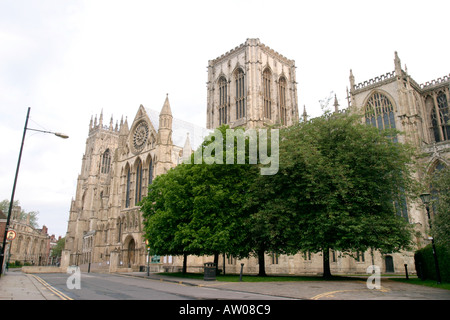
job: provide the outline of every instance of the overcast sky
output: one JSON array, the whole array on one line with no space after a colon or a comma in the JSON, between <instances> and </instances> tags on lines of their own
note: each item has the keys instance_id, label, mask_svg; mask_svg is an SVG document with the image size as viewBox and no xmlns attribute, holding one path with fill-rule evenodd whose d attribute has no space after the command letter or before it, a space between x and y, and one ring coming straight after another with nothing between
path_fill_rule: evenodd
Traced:
<instances>
[{"instance_id":1,"label":"overcast sky","mask_svg":"<svg viewBox=\"0 0 450 320\"><path fill-rule=\"evenodd\" d=\"M114 123L123 116L132 121L140 105L160 111L168 92L173 116L203 126L206 121L207 62L245 42L247 38L259 38L261 42L297 63L298 103L301 114L304 104L312 117L322 114L319 102L335 91L342 109L347 105L345 97L351 68L357 83L394 70L394 51L398 52L403 68L406 63L410 75L420 84L450 74L448 15L450 11L450 0L406 1L300 1L276 0L179 1L21 0L0 0L0 200L10 199L27 109L31 108L29 128L67 133L71 138L64 140L51 135L27 131L21 167L15 197L26 211L39 211L38 226L47 225L50 234L65 236L71 200L75 193L91 117L103 111L106 124L114 116Z\"/></svg>"}]
</instances>

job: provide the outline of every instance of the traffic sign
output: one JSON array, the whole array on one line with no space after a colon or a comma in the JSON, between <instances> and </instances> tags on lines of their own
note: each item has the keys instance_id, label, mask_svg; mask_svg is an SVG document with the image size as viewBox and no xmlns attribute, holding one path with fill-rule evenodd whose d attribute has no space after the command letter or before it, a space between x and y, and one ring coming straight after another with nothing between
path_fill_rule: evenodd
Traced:
<instances>
[{"instance_id":1,"label":"traffic sign","mask_svg":"<svg viewBox=\"0 0 450 320\"><path fill-rule=\"evenodd\" d=\"M7 240L10 240L11 241L15 239L16 237L16 232L13 230L9 230L7 233Z\"/></svg>"}]
</instances>

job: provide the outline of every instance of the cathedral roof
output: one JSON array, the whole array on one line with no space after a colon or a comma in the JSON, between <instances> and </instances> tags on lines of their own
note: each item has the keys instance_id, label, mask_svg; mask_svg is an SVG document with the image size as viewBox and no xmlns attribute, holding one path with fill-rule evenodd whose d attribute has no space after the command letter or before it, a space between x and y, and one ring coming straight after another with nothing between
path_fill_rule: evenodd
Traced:
<instances>
[{"instance_id":1,"label":"cathedral roof","mask_svg":"<svg viewBox=\"0 0 450 320\"><path fill-rule=\"evenodd\" d=\"M189 137L191 146L193 150L196 150L201 144L204 140L212 131L189 122L182 120L178 119L174 117L172 121L172 140L174 145L181 147L185 145L187 135L189 132ZM148 108L145 108L148 116L152 124L157 132L159 128L159 112Z\"/></svg>"}]
</instances>

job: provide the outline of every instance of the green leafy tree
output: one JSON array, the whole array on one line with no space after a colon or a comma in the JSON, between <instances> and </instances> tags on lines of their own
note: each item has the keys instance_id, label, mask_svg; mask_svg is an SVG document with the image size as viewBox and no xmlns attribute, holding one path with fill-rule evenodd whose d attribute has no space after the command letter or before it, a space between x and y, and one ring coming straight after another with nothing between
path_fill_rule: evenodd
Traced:
<instances>
[{"instance_id":1,"label":"green leafy tree","mask_svg":"<svg viewBox=\"0 0 450 320\"><path fill-rule=\"evenodd\" d=\"M54 257L61 257L61 254L64 249L65 245L65 237L58 240L56 245L52 248L51 252L51 256Z\"/></svg>"},{"instance_id":2,"label":"green leafy tree","mask_svg":"<svg viewBox=\"0 0 450 320\"><path fill-rule=\"evenodd\" d=\"M152 253L162 255L184 255L183 272L186 272L186 260L188 254L194 254L197 252L188 251L189 243L189 239L183 229L190 220L192 213L193 201L191 185L189 181L190 176L189 172L190 166L182 164L170 170L166 174L158 176L149 187L148 195L144 198L141 204L141 211L143 211L145 236Z\"/></svg>"},{"instance_id":3,"label":"green leafy tree","mask_svg":"<svg viewBox=\"0 0 450 320\"><path fill-rule=\"evenodd\" d=\"M450 177L450 169L447 167L446 167L436 172L433 178L432 185L434 200L433 198L432 208L434 212L431 231L436 243L441 245L447 248L448 252L450 252Z\"/></svg>"},{"instance_id":4,"label":"green leafy tree","mask_svg":"<svg viewBox=\"0 0 450 320\"><path fill-rule=\"evenodd\" d=\"M223 139L219 141L212 137L206 139L197 152L201 153L200 161L193 161L196 155L192 155L192 164L182 164L171 170L166 174L157 178L150 187L148 196L144 198L142 205L146 235L151 248L159 253L172 254L214 255L217 264L219 254L228 254L238 257L248 256L250 249L248 245L248 219L249 213L243 207L253 178L258 172L255 165L245 164L237 164L236 160L238 156L237 143L227 148L225 136L228 127L223 126L216 130ZM233 150L234 161L232 165L226 163L227 152Z\"/></svg>"},{"instance_id":5,"label":"green leafy tree","mask_svg":"<svg viewBox=\"0 0 450 320\"><path fill-rule=\"evenodd\" d=\"M25 221L29 219L30 226L34 228L38 228L38 216L39 212L38 211L34 211L26 212L25 210L21 209L14 218L15 219ZM0 209L5 213L3 214L7 215L9 210L10 202L10 201L6 199L0 202ZM14 202L14 206L12 207L19 207L20 205L19 200L15 200ZM11 216L11 219L13 219L13 216Z\"/></svg>"},{"instance_id":6,"label":"green leafy tree","mask_svg":"<svg viewBox=\"0 0 450 320\"><path fill-rule=\"evenodd\" d=\"M396 214L396 203L401 203L414 189L411 161L413 153L412 149L403 144L393 142L392 135L397 133L384 131L362 124L359 117L339 114L327 115L284 129L281 134L280 151L280 166L278 174L271 176L261 176L256 185L252 202L258 204L253 215L254 234L260 234L261 249L293 254L299 251L322 252L323 258L324 277L330 276L329 257L329 249L339 250L343 252L364 251L370 248L387 252L392 252L407 248L411 242L411 231L406 220Z\"/></svg>"}]
</instances>

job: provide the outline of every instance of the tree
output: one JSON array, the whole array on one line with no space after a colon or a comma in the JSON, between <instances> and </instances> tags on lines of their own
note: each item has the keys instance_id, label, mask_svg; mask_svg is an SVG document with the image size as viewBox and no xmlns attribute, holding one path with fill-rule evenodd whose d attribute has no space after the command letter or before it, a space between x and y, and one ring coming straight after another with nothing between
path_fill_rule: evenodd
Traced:
<instances>
[{"instance_id":1,"label":"tree","mask_svg":"<svg viewBox=\"0 0 450 320\"><path fill-rule=\"evenodd\" d=\"M259 203L253 218L257 221L254 225L259 227L266 240L266 249L281 250L286 253L294 253L299 251L322 252L324 277L331 276L329 264L329 250L333 249L345 252L364 251L370 248L387 252L392 252L407 248L411 240L411 231L406 220L395 214L396 203L401 203L413 190L414 183L411 170L412 149L406 145L393 142L392 135L397 133L390 131L384 131L362 124L359 117L342 114L327 115L284 129L281 134L280 149L280 167L277 175L259 177L253 202Z\"/></svg>"},{"instance_id":2,"label":"tree","mask_svg":"<svg viewBox=\"0 0 450 320\"><path fill-rule=\"evenodd\" d=\"M444 166L441 170L437 171L433 177L432 183L433 195L433 200L432 207L434 212L431 231L436 243L445 247L450 252L450 176L450 169Z\"/></svg>"},{"instance_id":3,"label":"tree","mask_svg":"<svg viewBox=\"0 0 450 320\"><path fill-rule=\"evenodd\" d=\"M201 152L201 161L194 164L182 164L168 171L165 175L158 177L150 187L148 196L144 198L141 209L143 213L146 235L151 248L159 253L174 254L215 255L216 268L219 253L242 257L247 256L251 250L248 245L248 214L243 205L253 178L257 173L256 165L244 164L239 164L235 161L231 164L226 164L226 157L233 151L234 161L238 157L236 137L233 138L233 145L227 146L226 139L220 140L217 136L226 137L227 126L223 126L218 129L216 136L208 138L196 152ZM192 159L197 156L193 154Z\"/></svg>"},{"instance_id":4,"label":"tree","mask_svg":"<svg viewBox=\"0 0 450 320\"><path fill-rule=\"evenodd\" d=\"M38 228L38 223L37 223L39 211L34 211L26 212L25 210L21 209L14 218L20 221L25 221L29 219L30 226L34 228ZM6 199L0 202L0 208L7 216L9 209L10 201ZM13 208L16 207L20 207L20 205L19 200L15 200L14 203ZM11 219L13 219L13 216L11 216Z\"/></svg>"},{"instance_id":5,"label":"tree","mask_svg":"<svg viewBox=\"0 0 450 320\"><path fill-rule=\"evenodd\" d=\"M65 237L62 238L58 240L56 245L52 248L51 253L51 257L61 257L62 251L63 249L64 251L65 243Z\"/></svg>"},{"instance_id":6,"label":"tree","mask_svg":"<svg viewBox=\"0 0 450 320\"><path fill-rule=\"evenodd\" d=\"M150 249L153 254L168 255L184 255L183 272L186 273L186 264L187 254L194 253L188 251L189 239L185 237L184 226L188 223L192 213L193 199L191 191L191 186L188 180L190 176L189 171L189 166L182 164L170 170L166 174L158 176L149 187L148 194L141 203L141 211L143 211L145 236L148 242Z\"/></svg>"}]
</instances>

